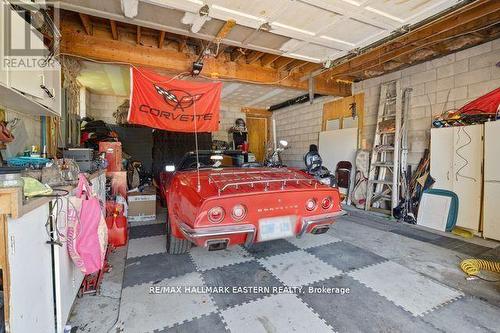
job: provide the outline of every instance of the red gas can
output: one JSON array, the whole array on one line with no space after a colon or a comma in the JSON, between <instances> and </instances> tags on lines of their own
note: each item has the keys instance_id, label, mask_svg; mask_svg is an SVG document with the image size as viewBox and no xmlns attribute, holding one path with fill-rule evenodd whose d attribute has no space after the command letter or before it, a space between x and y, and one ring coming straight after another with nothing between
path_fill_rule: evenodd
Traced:
<instances>
[{"instance_id":1,"label":"red gas can","mask_svg":"<svg viewBox=\"0 0 500 333\"><path fill-rule=\"evenodd\" d=\"M127 218L115 211L113 215L106 217L106 222L108 229L108 243L115 247L119 247L123 246L127 244L128 236L127 222Z\"/></svg>"}]
</instances>

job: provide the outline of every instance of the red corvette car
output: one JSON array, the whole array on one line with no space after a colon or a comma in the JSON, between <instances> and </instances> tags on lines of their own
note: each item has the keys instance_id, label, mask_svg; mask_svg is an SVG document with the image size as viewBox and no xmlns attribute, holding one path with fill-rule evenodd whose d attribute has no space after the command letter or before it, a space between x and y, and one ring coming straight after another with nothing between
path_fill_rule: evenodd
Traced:
<instances>
[{"instance_id":1,"label":"red corvette car","mask_svg":"<svg viewBox=\"0 0 500 333\"><path fill-rule=\"evenodd\" d=\"M161 194L168 209L167 232L167 253L178 254L187 252L193 244L200 247L207 247L211 251L224 249L229 245L243 244L248 247L257 242L290 237L300 237L305 233L320 234L326 232L334 222L335 217L345 214L341 208L338 189L323 185L302 171L290 168L245 167L231 167L235 157L207 151L199 152L198 163L194 153L189 153L175 166L167 166L160 176ZM199 172L196 167L197 163L200 165Z\"/></svg>"}]
</instances>

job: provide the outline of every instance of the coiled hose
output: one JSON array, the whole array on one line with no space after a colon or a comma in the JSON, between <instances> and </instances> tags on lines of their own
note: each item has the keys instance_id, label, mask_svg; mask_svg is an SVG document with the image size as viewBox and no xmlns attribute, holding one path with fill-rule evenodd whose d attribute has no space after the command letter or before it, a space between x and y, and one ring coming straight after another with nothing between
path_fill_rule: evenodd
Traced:
<instances>
[{"instance_id":1,"label":"coiled hose","mask_svg":"<svg viewBox=\"0 0 500 333\"><path fill-rule=\"evenodd\" d=\"M483 270L500 273L500 262L493 261L481 259L470 258L461 261L460 266L463 271L469 276L477 276L480 271Z\"/></svg>"}]
</instances>

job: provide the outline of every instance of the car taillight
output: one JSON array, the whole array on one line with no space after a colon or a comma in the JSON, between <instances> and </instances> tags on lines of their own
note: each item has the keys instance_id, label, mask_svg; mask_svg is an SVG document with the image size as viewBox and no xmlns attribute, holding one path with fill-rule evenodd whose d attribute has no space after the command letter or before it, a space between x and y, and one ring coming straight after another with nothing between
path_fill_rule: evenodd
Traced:
<instances>
[{"instance_id":1,"label":"car taillight","mask_svg":"<svg viewBox=\"0 0 500 333\"><path fill-rule=\"evenodd\" d=\"M328 209L332 207L333 203L333 202L332 198L328 196L329 197L325 197L322 201L321 205L323 209Z\"/></svg>"},{"instance_id":2,"label":"car taillight","mask_svg":"<svg viewBox=\"0 0 500 333\"><path fill-rule=\"evenodd\" d=\"M225 213L224 209L222 207L218 206L211 208L208 212L208 220L212 223L220 223L224 219Z\"/></svg>"},{"instance_id":3,"label":"car taillight","mask_svg":"<svg viewBox=\"0 0 500 333\"><path fill-rule=\"evenodd\" d=\"M312 211L316 208L317 204L316 200L312 198L306 201L306 208L308 211Z\"/></svg>"},{"instance_id":4,"label":"car taillight","mask_svg":"<svg viewBox=\"0 0 500 333\"><path fill-rule=\"evenodd\" d=\"M247 214L247 210L245 206L241 204L238 204L233 207L232 212L231 214L233 219L236 221L240 221L245 218L246 214Z\"/></svg>"}]
</instances>

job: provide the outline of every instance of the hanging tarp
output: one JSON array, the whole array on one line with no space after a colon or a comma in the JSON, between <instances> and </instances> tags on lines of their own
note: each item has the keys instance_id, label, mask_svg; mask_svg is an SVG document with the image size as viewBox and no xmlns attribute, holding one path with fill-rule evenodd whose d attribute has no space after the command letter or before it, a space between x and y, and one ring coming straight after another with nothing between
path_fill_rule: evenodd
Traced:
<instances>
[{"instance_id":1,"label":"hanging tarp","mask_svg":"<svg viewBox=\"0 0 500 333\"><path fill-rule=\"evenodd\" d=\"M500 103L500 88L498 88L472 101L465 105L457 111L457 114L465 114L469 115L480 114L496 114Z\"/></svg>"},{"instance_id":2,"label":"hanging tarp","mask_svg":"<svg viewBox=\"0 0 500 333\"><path fill-rule=\"evenodd\" d=\"M218 130L219 124L220 99L222 83L203 83L169 78L148 70L131 67L131 99L128 120L129 124L137 124L164 130L180 132L213 132Z\"/></svg>"}]
</instances>

